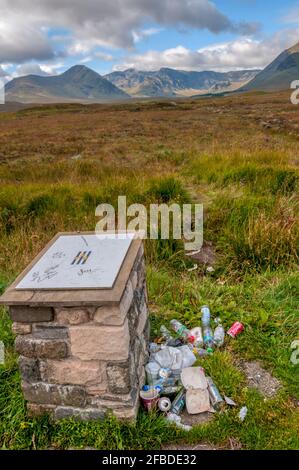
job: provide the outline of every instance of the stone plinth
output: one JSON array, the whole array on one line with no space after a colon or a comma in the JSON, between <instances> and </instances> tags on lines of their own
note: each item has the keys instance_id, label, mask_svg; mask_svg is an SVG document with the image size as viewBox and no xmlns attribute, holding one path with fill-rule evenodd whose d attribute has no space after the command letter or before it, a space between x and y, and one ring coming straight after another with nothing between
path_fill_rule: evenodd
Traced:
<instances>
[{"instance_id":1,"label":"stone plinth","mask_svg":"<svg viewBox=\"0 0 299 470\"><path fill-rule=\"evenodd\" d=\"M140 240L132 240L111 288L69 289L60 288L52 290L38 287L22 289L18 288L57 239L63 235L59 233L42 252L18 278L0 299L0 303L8 306L13 323L13 330L16 335L15 348L20 355L19 364L22 380L22 387L29 414L36 415L48 412L56 419L72 417L87 420L103 418L108 410L112 411L118 418L135 419L138 409L140 388L144 383L144 366L147 360L147 348L149 337L146 282L143 246ZM71 237L79 234L63 234ZM83 268L89 270L87 262Z\"/></svg>"}]
</instances>

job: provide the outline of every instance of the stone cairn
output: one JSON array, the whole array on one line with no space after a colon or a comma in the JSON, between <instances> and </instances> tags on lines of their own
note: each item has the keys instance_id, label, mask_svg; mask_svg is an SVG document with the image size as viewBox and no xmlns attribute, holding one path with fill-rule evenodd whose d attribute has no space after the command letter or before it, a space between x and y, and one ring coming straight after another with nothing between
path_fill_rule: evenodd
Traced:
<instances>
[{"instance_id":1,"label":"stone cairn","mask_svg":"<svg viewBox=\"0 0 299 470\"><path fill-rule=\"evenodd\" d=\"M147 360L147 349L149 338L149 327L147 305L147 295L143 246L141 242L133 266L130 272L120 302L114 302L88 306L84 303L75 307L59 306L9 306L10 315L13 321L13 331L17 335L15 344L16 350L20 355L19 364L22 380L22 387L29 415L34 416L47 412L55 419L73 417L83 420L102 419L110 409L117 418L132 420L136 419L139 403L139 390L144 383L144 366Z\"/></svg>"}]
</instances>

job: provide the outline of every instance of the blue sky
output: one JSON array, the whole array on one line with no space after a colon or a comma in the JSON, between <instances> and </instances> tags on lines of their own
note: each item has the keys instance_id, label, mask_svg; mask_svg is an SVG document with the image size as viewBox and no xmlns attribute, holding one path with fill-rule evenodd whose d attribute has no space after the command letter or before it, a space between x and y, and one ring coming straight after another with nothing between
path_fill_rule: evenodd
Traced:
<instances>
[{"instance_id":1,"label":"blue sky","mask_svg":"<svg viewBox=\"0 0 299 470\"><path fill-rule=\"evenodd\" d=\"M87 65L102 74L131 67L146 70L154 70L164 66L188 70L232 70L244 68L263 68L283 50L299 41L299 0L282 0L234 0L137 0L26 0L26 9L23 0L0 0L0 75L6 79L30 73L45 74L61 73L71 66L79 63Z\"/></svg>"}]
</instances>

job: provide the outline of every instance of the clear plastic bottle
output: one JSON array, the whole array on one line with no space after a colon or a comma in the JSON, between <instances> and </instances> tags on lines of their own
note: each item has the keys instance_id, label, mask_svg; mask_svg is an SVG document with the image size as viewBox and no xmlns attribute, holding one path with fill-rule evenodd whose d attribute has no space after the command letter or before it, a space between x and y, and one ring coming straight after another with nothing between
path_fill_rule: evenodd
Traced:
<instances>
[{"instance_id":1,"label":"clear plastic bottle","mask_svg":"<svg viewBox=\"0 0 299 470\"><path fill-rule=\"evenodd\" d=\"M217 387L213 381L211 377L207 377L208 387L208 389L212 406L217 410L219 410L224 403L223 399Z\"/></svg>"},{"instance_id":2,"label":"clear plastic bottle","mask_svg":"<svg viewBox=\"0 0 299 470\"><path fill-rule=\"evenodd\" d=\"M163 337L166 341L169 341L173 339L173 338L170 332L166 327L167 326L162 325L160 328L160 332Z\"/></svg>"},{"instance_id":3,"label":"clear plastic bottle","mask_svg":"<svg viewBox=\"0 0 299 470\"><path fill-rule=\"evenodd\" d=\"M173 402L172 401L171 412L177 414L178 416L183 409L184 409L186 402L186 393L184 389L182 389L175 398Z\"/></svg>"},{"instance_id":4,"label":"clear plastic bottle","mask_svg":"<svg viewBox=\"0 0 299 470\"><path fill-rule=\"evenodd\" d=\"M210 310L208 306L203 306L201 309L202 316L201 318L202 328L210 326L211 319L211 315Z\"/></svg>"},{"instance_id":5,"label":"clear plastic bottle","mask_svg":"<svg viewBox=\"0 0 299 470\"><path fill-rule=\"evenodd\" d=\"M203 345L203 338L202 329L199 325L199 327L196 327L190 330L191 335L192 335L195 337L194 346L198 348L201 348Z\"/></svg>"},{"instance_id":6,"label":"clear plastic bottle","mask_svg":"<svg viewBox=\"0 0 299 470\"><path fill-rule=\"evenodd\" d=\"M170 321L170 324L172 328L177 334L177 335L185 340L193 343L195 339L194 337L187 328L187 327L182 324L182 323L175 319L174 319Z\"/></svg>"},{"instance_id":7,"label":"clear plastic bottle","mask_svg":"<svg viewBox=\"0 0 299 470\"><path fill-rule=\"evenodd\" d=\"M224 343L225 335L225 331L222 325L218 325L214 331L214 340L213 338L214 343L217 347L221 347Z\"/></svg>"},{"instance_id":8,"label":"clear plastic bottle","mask_svg":"<svg viewBox=\"0 0 299 470\"><path fill-rule=\"evenodd\" d=\"M210 348L212 349L214 345L213 336L213 332L211 327L210 326L207 326L203 327L203 332L204 344L206 348Z\"/></svg>"}]
</instances>

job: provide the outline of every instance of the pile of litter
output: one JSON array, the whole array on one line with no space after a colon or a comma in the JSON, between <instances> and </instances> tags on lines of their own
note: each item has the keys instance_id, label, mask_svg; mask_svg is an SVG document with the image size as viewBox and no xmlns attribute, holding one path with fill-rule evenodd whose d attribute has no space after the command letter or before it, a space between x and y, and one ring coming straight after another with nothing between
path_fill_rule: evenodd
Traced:
<instances>
[{"instance_id":1,"label":"pile of litter","mask_svg":"<svg viewBox=\"0 0 299 470\"><path fill-rule=\"evenodd\" d=\"M205 306L201 308L201 325L190 330L177 320L170 320L170 327L171 331L163 324L160 329L161 336L157 341L150 344L150 356L149 361L145 368L146 372L147 383L140 392L140 397L144 407L148 411L158 409L165 414L167 420L174 423L179 427L185 430L190 430L191 426L182 424L180 414L185 408L190 415L208 412L214 413L220 411L224 405L236 406L235 402L226 396L222 397L216 385L211 377L206 377L204 369L200 367L193 367L198 357L202 357L213 354L214 349L223 346L225 339L225 331L219 318L213 320L217 325L214 331L211 326L211 315L209 307ZM244 330L244 326L239 322L235 322L227 332L228 335L234 338ZM242 412L241 421L245 418L247 409Z\"/></svg>"}]
</instances>

